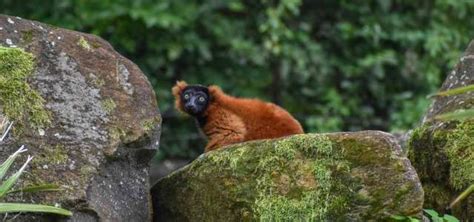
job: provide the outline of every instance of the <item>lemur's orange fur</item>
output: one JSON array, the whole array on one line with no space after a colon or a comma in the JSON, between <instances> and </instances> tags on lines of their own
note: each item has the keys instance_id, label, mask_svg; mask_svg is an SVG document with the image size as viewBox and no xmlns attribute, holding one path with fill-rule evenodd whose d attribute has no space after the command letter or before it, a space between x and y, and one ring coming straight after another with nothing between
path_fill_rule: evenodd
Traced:
<instances>
[{"instance_id":1,"label":"lemur's orange fur","mask_svg":"<svg viewBox=\"0 0 474 222\"><path fill-rule=\"evenodd\" d=\"M238 98L227 95L217 86L209 86L210 104L203 115L206 116L206 122L202 128L203 132L208 138L208 143L205 150L207 152L227 145L251 140L275 138L296 134L304 133L300 123L290 115L287 111L276 105L271 103L267 103L257 99L252 99ZM180 100L181 91L186 88L187 83L181 80L173 87L172 91L175 98L175 105L178 110L183 111L183 106Z\"/></svg>"}]
</instances>

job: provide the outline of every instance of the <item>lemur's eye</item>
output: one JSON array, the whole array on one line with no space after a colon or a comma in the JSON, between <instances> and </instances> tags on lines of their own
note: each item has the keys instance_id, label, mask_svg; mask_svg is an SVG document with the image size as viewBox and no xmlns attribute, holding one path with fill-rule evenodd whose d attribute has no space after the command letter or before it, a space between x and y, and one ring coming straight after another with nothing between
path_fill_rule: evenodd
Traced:
<instances>
[{"instance_id":1,"label":"lemur's eye","mask_svg":"<svg viewBox=\"0 0 474 222\"><path fill-rule=\"evenodd\" d=\"M202 96L200 96L198 100L200 101L198 102L204 102L205 100L206 99Z\"/></svg>"},{"instance_id":2,"label":"lemur's eye","mask_svg":"<svg viewBox=\"0 0 474 222\"><path fill-rule=\"evenodd\" d=\"M185 93L183 97L186 101L187 100L191 97L190 96L187 92L186 95Z\"/></svg>"}]
</instances>

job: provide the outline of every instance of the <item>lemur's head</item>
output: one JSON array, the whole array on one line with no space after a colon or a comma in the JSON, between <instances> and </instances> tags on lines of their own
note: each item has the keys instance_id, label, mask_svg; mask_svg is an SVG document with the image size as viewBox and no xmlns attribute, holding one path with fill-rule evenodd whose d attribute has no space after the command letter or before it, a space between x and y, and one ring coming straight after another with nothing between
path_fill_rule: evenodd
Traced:
<instances>
[{"instance_id":1,"label":"lemur's head","mask_svg":"<svg viewBox=\"0 0 474 222\"><path fill-rule=\"evenodd\" d=\"M210 99L209 92L208 88L204 86L198 85L188 85L183 81L179 81L173 88L172 90L176 100L176 107L180 110L185 112L192 116L196 117L202 115L208 107Z\"/></svg>"}]
</instances>

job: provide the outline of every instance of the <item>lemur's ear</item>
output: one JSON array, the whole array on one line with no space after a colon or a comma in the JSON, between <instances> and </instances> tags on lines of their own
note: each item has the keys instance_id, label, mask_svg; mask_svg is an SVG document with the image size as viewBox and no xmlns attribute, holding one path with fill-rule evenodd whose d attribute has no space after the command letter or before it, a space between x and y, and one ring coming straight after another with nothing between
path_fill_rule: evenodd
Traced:
<instances>
[{"instance_id":1,"label":"lemur's ear","mask_svg":"<svg viewBox=\"0 0 474 222\"><path fill-rule=\"evenodd\" d=\"M172 93L175 98L175 106L179 111L183 111L180 96L181 92L189 85L184 81L177 81L174 87L172 87Z\"/></svg>"},{"instance_id":2,"label":"lemur's ear","mask_svg":"<svg viewBox=\"0 0 474 222\"><path fill-rule=\"evenodd\" d=\"M179 97L183 89L187 87L189 85L184 81L177 81L175 85L172 89L172 93L175 97Z\"/></svg>"},{"instance_id":3,"label":"lemur's ear","mask_svg":"<svg viewBox=\"0 0 474 222\"><path fill-rule=\"evenodd\" d=\"M207 87L209 90L209 95L214 96L215 96L222 93L222 91L221 87L214 85L209 85L211 86Z\"/></svg>"},{"instance_id":4,"label":"lemur's ear","mask_svg":"<svg viewBox=\"0 0 474 222\"><path fill-rule=\"evenodd\" d=\"M223 94L223 93L222 89L218 86L214 85L210 85L208 88L209 92L209 95L214 98L218 97L218 96Z\"/></svg>"}]
</instances>

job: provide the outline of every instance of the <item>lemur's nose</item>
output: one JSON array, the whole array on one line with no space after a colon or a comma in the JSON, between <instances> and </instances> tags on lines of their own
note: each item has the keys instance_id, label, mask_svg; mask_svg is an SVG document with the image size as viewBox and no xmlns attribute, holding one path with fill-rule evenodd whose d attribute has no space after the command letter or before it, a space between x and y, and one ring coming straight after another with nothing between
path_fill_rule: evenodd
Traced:
<instances>
[{"instance_id":1,"label":"lemur's nose","mask_svg":"<svg viewBox=\"0 0 474 222\"><path fill-rule=\"evenodd\" d=\"M186 105L185 103L185 108L186 110L195 111L196 109L196 108L193 104L187 103Z\"/></svg>"}]
</instances>

